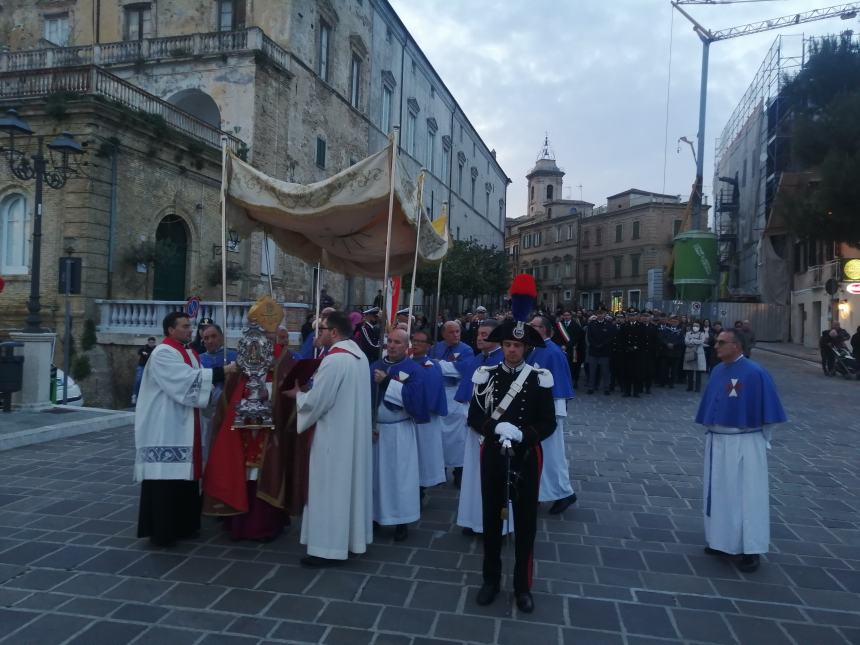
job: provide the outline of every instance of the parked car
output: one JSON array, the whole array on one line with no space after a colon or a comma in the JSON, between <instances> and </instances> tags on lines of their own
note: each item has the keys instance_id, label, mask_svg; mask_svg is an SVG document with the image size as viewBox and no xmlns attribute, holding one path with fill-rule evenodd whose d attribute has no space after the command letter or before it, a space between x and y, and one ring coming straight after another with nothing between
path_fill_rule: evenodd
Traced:
<instances>
[{"instance_id":1,"label":"parked car","mask_svg":"<svg viewBox=\"0 0 860 645\"><path fill-rule=\"evenodd\" d=\"M81 389L69 375L68 380L68 397L65 405L81 406L84 405ZM63 400L64 374L64 370L55 367L56 371L55 381L56 387L56 403L61 405Z\"/></svg>"}]
</instances>

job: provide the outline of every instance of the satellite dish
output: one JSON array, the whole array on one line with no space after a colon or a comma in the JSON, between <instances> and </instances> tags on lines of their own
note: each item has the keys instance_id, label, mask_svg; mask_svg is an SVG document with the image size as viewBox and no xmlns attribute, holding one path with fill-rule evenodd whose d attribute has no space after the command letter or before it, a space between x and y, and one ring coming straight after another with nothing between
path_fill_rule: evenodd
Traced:
<instances>
[{"instance_id":1,"label":"satellite dish","mask_svg":"<svg viewBox=\"0 0 860 645\"><path fill-rule=\"evenodd\" d=\"M839 287L839 282L835 279L831 278L826 281L825 285L825 289L826 293L830 295L834 295L838 291Z\"/></svg>"}]
</instances>

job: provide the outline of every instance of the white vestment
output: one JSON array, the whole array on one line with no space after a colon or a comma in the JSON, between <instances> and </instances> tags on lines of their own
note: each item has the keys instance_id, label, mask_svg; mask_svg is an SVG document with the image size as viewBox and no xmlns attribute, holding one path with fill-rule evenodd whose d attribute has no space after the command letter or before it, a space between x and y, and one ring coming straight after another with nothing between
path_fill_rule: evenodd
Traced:
<instances>
[{"instance_id":1,"label":"white vestment","mask_svg":"<svg viewBox=\"0 0 860 645\"><path fill-rule=\"evenodd\" d=\"M380 402L377 415L377 438L373 445L374 476L373 481L373 520L382 525L408 524L420 520L420 500L416 425L403 406L401 383L392 380L387 388L384 400L398 407L393 411Z\"/></svg>"},{"instance_id":2,"label":"white vestment","mask_svg":"<svg viewBox=\"0 0 860 645\"><path fill-rule=\"evenodd\" d=\"M480 462L481 450L481 435L471 429L467 429L463 467L456 522L458 526L469 528L478 533L483 533L483 519ZM503 523L502 530L502 535L513 532L513 514L512 505L509 503L509 521Z\"/></svg>"},{"instance_id":3,"label":"white vestment","mask_svg":"<svg viewBox=\"0 0 860 645\"><path fill-rule=\"evenodd\" d=\"M419 465L419 483L421 487L431 487L446 481L444 444L442 436L443 428L443 417L431 413L429 423L417 425L417 442Z\"/></svg>"},{"instance_id":4,"label":"white vestment","mask_svg":"<svg viewBox=\"0 0 860 645\"><path fill-rule=\"evenodd\" d=\"M762 554L768 552L770 535L769 500L767 455L767 439L762 431L753 431L716 426L709 427L705 445L703 495L705 516L704 521L706 542L711 548L731 554Z\"/></svg>"},{"instance_id":5,"label":"white vestment","mask_svg":"<svg viewBox=\"0 0 860 645\"><path fill-rule=\"evenodd\" d=\"M564 434L565 422L567 415L567 399L554 399L556 415L556 430L546 439L541 442L543 453L543 460L539 494L539 502L544 502L560 500L573 494L573 489L570 480L569 466L565 450Z\"/></svg>"},{"instance_id":6,"label":"white vestment","mask_svg":"<svg viewBox=\"0 0 860 645\"><path fill-rule=\"evenodd\" d=\"M192 480L194 476L193 450L194 444L194 408L203 408L208 405L212 386L212 369L201 368L192 351L188 350L192 365L187 365L179 351L167 344L159 344L152 352L143 373L137 403L135 418L135 441L136 451L134 473L135 481L152 480Z\"/></svg>"},{"instance_id":7,"label":"white vestment","mask_svg":"<svg viewBox=\"0 0 860 645\"><path fill-rule=\"evenodd\" d=\"M450 467L459 467L463 466L465 443L468 430L466 426L466 421L468 410L468 405L455 401L458 384L446 385L445 392L447 403L448 414L441 418L442 423L445 466ZM458 380L462 377L452 362L442 360L439 364L444 377Z\"/></svg>"},{"instance_id":8,"label":"white vestment","mask_svg":"<svg viewBox=\"0 0 860 645\"><path fill-rule=\"evenodd\" d=\"M365 553L367 544L372 543L372 431L369 365L363 351L351 340L345 340L335 344L323 360L314 376L312 390L296 395L297 429L300 434L316 423L310 454L308 500L303 513L300 541L305 544L309 555L332 559L347 559L349 553ZM339 347L346 352L330 353Z\"/></svg>"}]
</instances>

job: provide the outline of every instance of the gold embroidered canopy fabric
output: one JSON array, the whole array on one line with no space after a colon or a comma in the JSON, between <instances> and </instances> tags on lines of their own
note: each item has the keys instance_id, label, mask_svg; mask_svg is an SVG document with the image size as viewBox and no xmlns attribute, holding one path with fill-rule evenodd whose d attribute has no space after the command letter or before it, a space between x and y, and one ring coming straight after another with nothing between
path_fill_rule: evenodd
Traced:
<instances>
[{"instance_id":1,"label":"gold embroidered canopy fabric","mask_svg":"<svg viewBox=\"0 0 860 645\"><path fill-rule=\"evenodd\" d=\"M225 190L230 225L244 237L263 226L282 250L311 264L319 263L327 269L354 276L382 277L384 272L389 200L390 146L323 181L311 184L296 184L269 177L228 152ZM416 182L410 179L398 157L397 163L390 259L390 275L412 272L418 222L421 221L419 260L425 262L439 262L448 250L448 235L435 229L420 204Z\"/></svg>"}]
</instances>

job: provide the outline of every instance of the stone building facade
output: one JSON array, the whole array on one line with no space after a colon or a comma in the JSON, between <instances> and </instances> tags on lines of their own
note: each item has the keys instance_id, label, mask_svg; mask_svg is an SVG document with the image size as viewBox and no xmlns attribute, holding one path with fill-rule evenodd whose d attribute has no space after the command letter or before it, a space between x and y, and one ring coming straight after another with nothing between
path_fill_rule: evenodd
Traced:
<instances>
[{"instance_id":1,"label":"stone building facade","mask_svg":"<svg viewBox=\"0 0 860 645\"><path fill-rule=\"evenodd\" d=\"M76 335L83 319L96 320L102 344L134 346L146 335L132 301L180 301L197 294L205 301L219 299L220 286L209 277L220 258L220 141L223 136L257 168L279 179L307 183L328 177L385 146L392 126L401 125L399 149L412 176L426 167L425 204L434 218L448 201L452 236L502 247L508 177L386 0L163 0L148 2L117 0L57 0L43 3L9 0L0 12L0 41L9 47L0 53L0 108L17 107L39 135L69 130L88 142L85 172L58 191L46 190L41 280L46 325L61 329L56 292L58 259L68 246L82 261L82 293L75 297ZM245 303L268 291L269 273L276 298L300 308L312 300L315 270L256 235L228 244L228 257L235 270L228 277L230 299ZM19 262L7 279L0 329L20 328L29 282L29 245L34 187L12 179L4 163L0 169L0 197L9 231L19 231L20 258L0 259L3 268ZM378 286L377 280L349 279L324 270L321 283L343 307L371 302ZM148 243L171 239L181 255L162 271L126 261ZM16 224L18 211L30 214ZM118 318L130 332L120 333Z\"/></svg>"},{"instance_id":2,"label":"stone building facade","mask_svg":"<svg viewBox=\"0 0 860 645\"><path fill-rule=\"evenodd\" d=\"M614 309L646 306L649 298L654 296L653 281L659 281L659 299L663 297L665 277L671 264L673 238L681 229L686 207L679 197L632 189L608 197L606 204L597 208L589 201L561 199L564 171L559 168L546 141L534 167L528 174L528 214L523 217L508 219L506 226L506 249L511 273L526 272L535 276L539 291L538 298L546 309L582 307L588 309L603 305ZM653 287L649 293L649 271Z\"/></svg>"}]
</instances>

